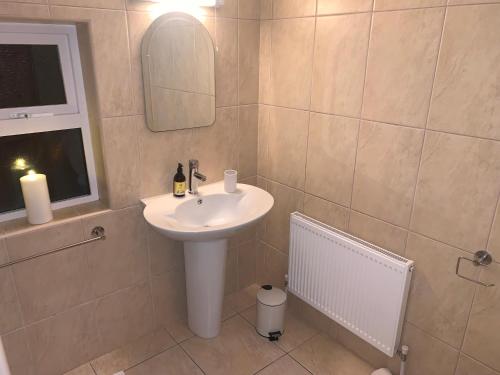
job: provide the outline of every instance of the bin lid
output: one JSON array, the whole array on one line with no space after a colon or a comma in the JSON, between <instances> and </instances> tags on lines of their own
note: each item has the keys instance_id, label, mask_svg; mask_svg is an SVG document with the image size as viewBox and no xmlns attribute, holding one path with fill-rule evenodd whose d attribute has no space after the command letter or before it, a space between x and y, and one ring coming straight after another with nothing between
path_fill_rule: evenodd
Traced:
<instances>
[{"instance_id":1,"label":"bin lid","mask_svg":"<svg viewBox=\"0 0 500 375\"><path fill-rule=\"evenodd\" d=\"M270 285L263 285L260 289L257 294L257 300L261 303L268 306L277 306L281 305L285 302L287 297L285 292L278 288L273 287Z\"/></svg>"}]
</instances>

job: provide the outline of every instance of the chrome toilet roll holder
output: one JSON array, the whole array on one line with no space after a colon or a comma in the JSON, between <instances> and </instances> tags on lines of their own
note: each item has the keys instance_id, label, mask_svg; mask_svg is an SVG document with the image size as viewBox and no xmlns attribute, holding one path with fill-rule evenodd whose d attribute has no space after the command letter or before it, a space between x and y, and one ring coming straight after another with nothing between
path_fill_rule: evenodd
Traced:
<instances>
[{"instance_id":1,"label":"chrome toilet roll holder","mask_svg":"<svg viewBox=\"0 0 500 375\"><path fill-rule=\"evenodd\" d=\"M456 275L459 277L477 284L486 287L493 287L496 285L492 283L488 283L473 279L466 276L460 274L459 270L460 270L461 261L464 260L471 262L475 267L482 266L487 266L492 263L493 259L491 255L488 251L484 250L479 250L474 254L474 258L472 259L462 256L458 257L456 265Z\"/></svg>"}]
</instances>

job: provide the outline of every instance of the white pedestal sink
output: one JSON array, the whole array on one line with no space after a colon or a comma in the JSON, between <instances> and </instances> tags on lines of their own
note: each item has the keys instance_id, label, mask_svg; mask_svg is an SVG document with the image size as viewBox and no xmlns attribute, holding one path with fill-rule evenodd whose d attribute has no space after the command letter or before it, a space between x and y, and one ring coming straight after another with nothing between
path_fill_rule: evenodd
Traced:
<instances>
[{"instance_id":1,"label":"white pedestal sink","mask_svg":"<svg viewBox=\"0 0 500 375\"><path fill-rule=\"evenodd\" d=\"M270 194L255 186L239 184L236 193L225 193L223 181L200 187L198 195L188 195L183 198L176 198L171 193L141 200L145 206L144 213L145 220L162 234L172 239L184 241L184 246L188 315L188 323L191 330L197 335L204 338L212 338L219 335L224 289L225 268L228 238L261 218L272 208L274 201Z\"/></svg>"}]
</instances>

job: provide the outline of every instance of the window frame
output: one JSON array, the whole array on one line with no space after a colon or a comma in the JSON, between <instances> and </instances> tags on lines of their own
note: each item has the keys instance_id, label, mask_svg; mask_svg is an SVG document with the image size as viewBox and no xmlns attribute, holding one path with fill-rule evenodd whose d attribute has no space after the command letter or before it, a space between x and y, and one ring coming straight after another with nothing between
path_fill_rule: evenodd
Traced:
<instances>
[{"instance_id":1,"label":"window frame","mask_svg":"<svg viewBox=\"0 0 500 375\"><path fill-rule=\"evenodd\" d=\"M59 105L16 108L7 108L0 111L0 137L6 136L46 132L50 131L81 128L81 132L90 190L90 194L61 201L50 203L53 210L95 201L99 199L95 162L92 144L92 137L89 122L76 26L72 25L50 24L18 23L0 22L0 43L6 43L7 37L12 36L16 39L26 41L30 35L35 37L35 41L49 40L61 42L60 52L61 66L67 101L67 104ZM0 213L0 222L14 219L26 216L26 209ZM10 118L10 113L28 113L28 118ZM9 118L5 118L5 113L9 113ZM44 44L35 42L30 44Z\"/></svg>"}]
</instances>

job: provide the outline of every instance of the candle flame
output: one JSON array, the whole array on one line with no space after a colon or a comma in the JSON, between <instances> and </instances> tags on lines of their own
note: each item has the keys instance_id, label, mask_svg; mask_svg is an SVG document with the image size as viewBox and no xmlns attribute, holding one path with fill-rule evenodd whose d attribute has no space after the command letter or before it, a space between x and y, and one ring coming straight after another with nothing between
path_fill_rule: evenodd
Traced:
<instances>
[{"instance_id":1,"label":"candle flame","mask_svg":"<svg viewBox=\"0 0 500 375\"><path fill-rule=\"evenodd\" d=\"M34 170L29 170L27 174L30 175L35 175L36 173L36 171Z\"/></svg>"}]
</instances>

